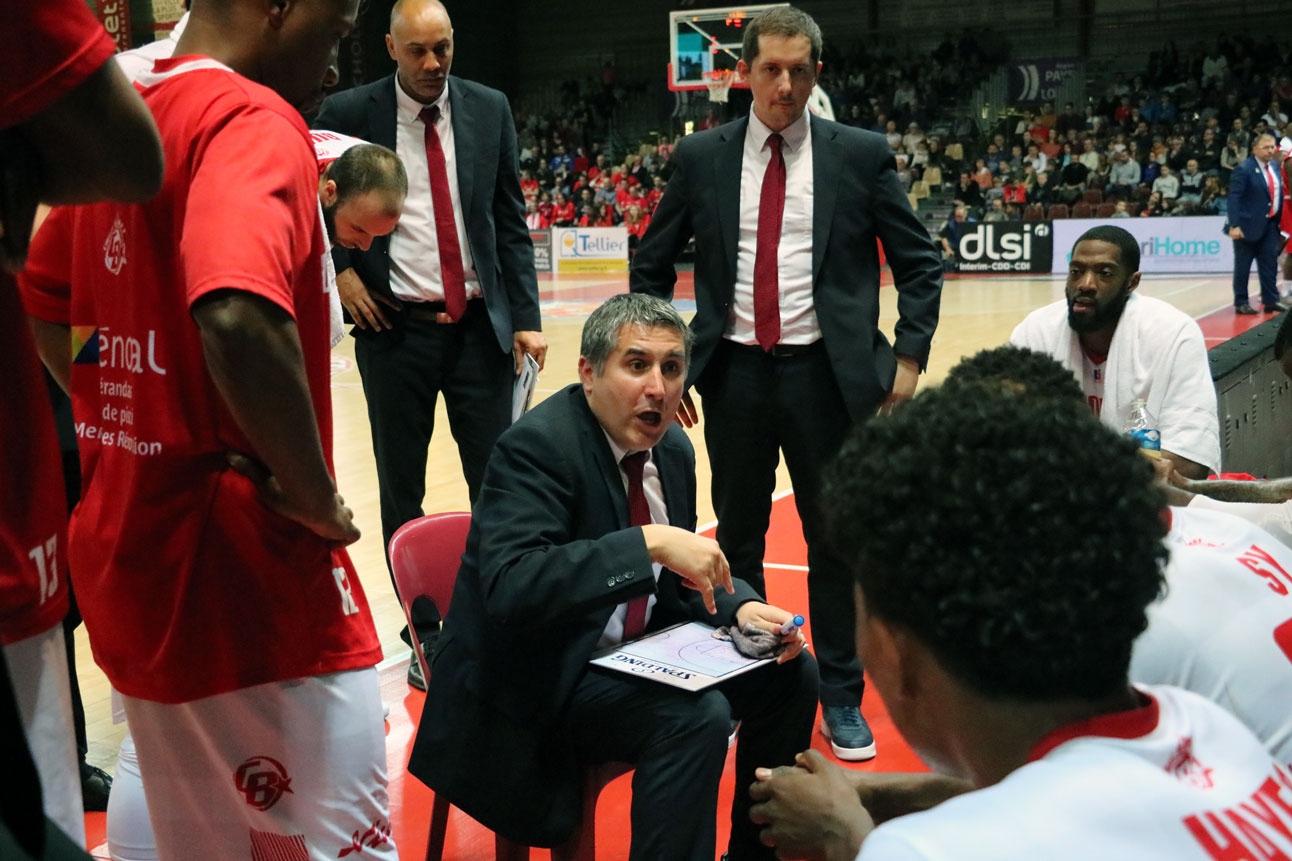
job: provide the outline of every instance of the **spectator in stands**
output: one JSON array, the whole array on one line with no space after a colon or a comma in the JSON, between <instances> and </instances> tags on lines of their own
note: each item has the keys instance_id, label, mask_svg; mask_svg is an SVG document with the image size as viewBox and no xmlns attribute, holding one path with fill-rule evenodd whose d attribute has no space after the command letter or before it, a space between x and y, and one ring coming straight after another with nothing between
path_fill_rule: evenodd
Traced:
<instances>
[{"instance_id":1,"label":"spectator in stands","mask_svg":"<svg viewBox=\"0 0 1292 861\"><path fill-rule=\"evenodd\" d=\"M1247 137L1234 134L1230 134L1220 157L1219 172L1227 184L1232 171L1246 160L1249 152L1243 142Z\"/></svg>"},{"instance_id":2,"label":"spectator in stands","mask_svg":"<svg viewBox=\"0 0 1292 861\"><path fill-rule=\"evenodd\" d=\"M599 227L612 227L618 225L621 220L618 213L613 205L604 204L599 207L599 211L594 226ZM594 205L593 210L598 209ZM633 208L630 205L629 209Z\"/></svg>"},{"instance_id":3,"label":"spectator in stands","mask_svg":"<svg viewBox=\"0 0 1292 861\"><path fill-rule=\"evenodd\" d=\"M597 222L599 217L597 209L593 203L587 203L582 205L579 211L579 215L575 223L578 227L592 227L599 226Z\"/></svg>"},{"instance_id":4,"label":"spectator in stands","mask_svg":"<svg viewBox=\"0 0 1292 861\"><path fill-rule=\"evenodd\" d=\"M1004 207L1004 200L1000 197L992 197L983 218L983 222L992 223L1004 222L1010 220L1009 216Z\"/></svg>"},{"instance_id":5,"label":"spectator in stands","mask_svg":"<svg viewBox=\"0 0 1292 861\"><path fill-rule=\"evenodd\" d=\"M1011 178L1005 185L1003 191L1003 200L1005 204L1025 205L1028 201L1029 195L1029 188L1028 184L1024 178Z\"/></svg>"},{"instance_id":6,"label":"spectator in stands","mask_svg":"<svg viewBox=\"0 0 1292 861\"><path fill-rule=\"evenodd\" d=\"M1056 201L1071 205L1081 198L1087 186L1089 172L1083 163L1078 160L1073 160L1064 166L1059 175L1059 183L1055 193Z\"/></svg>"},{"instance_id":7,"label":"spectator in stands","mask_svg":"<svg viewBox=\"0 0 1292 861\"><path fill-rule=\"evenodd\" d=\"M1134 236L1120 227L1101 225L1086 231L1073 245L1064 299L1034 311L1014 330L1009 342L1053 356L1075 374L1087 396L1091 411L1110 427L1122 429L1133 399L1145 398L1161 432L1161 454L1188 478L1201 478L1220 467L1220 445L1217 400L1202 332L1191 317L1163 301L1136 293L1140 280L1140 248Z\"/></svg>"},{"instance_id":8,"label":"spectator in stands","mask_svg":"<svg viewBox=\"0 0 1292 861\"><path fill-rule=\"evenodd\" d=\"M1272 128L1270 130L1280 130L1284 125L1288 123L1288 114L1283 111L1277 98L1271 102L1266 112L1259 118Z\"/></svg>"},{"instance_id":9,"label":"spectator in stands","mask_svg":"<svg viewBox=\"0 0 1292 861\"><path fill-rule=\"evenodd\" d=\"M594 202L599 205L609 204L613 206L616 204L616 189L614 184L608 174L603 174L599 181L597 189L594 195Z\"/></svg>"},{"instance_id":10,"label":"spectator in stands","mask_svg":"<svg viewBox=\"0 0 1292 861\"><path fill-rule=\"evenodd\" d=\"M896 170L897 178L904 191L910 192L913 180L913 176L908 164L908 157L903 153L898 152L895 156Z\"/></svg>"},{"instance_id":11,"label":"spectator in stands","mask_svg":"<svg viewBox=\"0 0 1292 861\"><path fill-rule=\"evenodd\" d=\"M1064 141L1056 129L1051 129L1049 135L1049 140L1039 146L1039 152L1046 156L1050 163L1050 167L1053 167L1056 159L1060 157L1064 149Z\"/></svg>"},{"instance_id":12,"label":"spectator in stands","mask_svg":"<svg viewBox=\"0 0 1292 861\"><path fill-rule=\"evenodd\" d=\"M1059 187L1056 179L1048 172L1043 171L1036 174L1035 181L1029 189L1027 199L1027 203L1043 205L1047 208L1054 203L1063 202L1057 196Z\"/></svg>"},{"instance_id":13,"label":"spectator in stands","mask_svg":"<svg viewBox=\"0 0 1292 861\"><path fill-rule=\"evenodd\" d=\"M1048 170L1049 164L1049 159L1045 154L1041 152L1037 144L1033 143L1028 145L1027 152L1023 158L1024 162L1032 167L1037 174Z\"/></svg>"},{"instance_id":14,"label":"spectator in stands","mask_svg":"<svg viewBox=\"0 0 1292 861\"><path fill-rule=\"evenodd\" d=\"M955 202L963 205L976 212L981 211L984 199L982 195L982 188L976 180L968 173L962 172L954 195Z\"/></svg>"},{"instance_id":15,"label":"spectator in stands","mask_svg":"<svg viewBox=\"0 0 1292 861\"><path fill-rule=\"evenodd\" d=\"M902 136L902 147L909 153L913 153L918 143L926 138L925 134L917 123L912 122L908 126L906 133Z\"/></svg>"},{"instance_id":16,"label":"spectator in stands","mask_svg":"<svg viewBox=\"0 0 1292 861\"><path fill-rule=\"evenodd\" d=\"M520 185L523 195L527 201L532 200L536 201L540 190L540 186L538 182L534 177L532 171L522 169L521 174Z\"/></svg>"},{"instance_id":17,"label":"spectator in stands","mask_svg":"<svg viewBox=\"0 0 1292 861\"><path fill-rule=\"evenodd\" d=\"M1164 215L1166 211L1163 198L1160 192L1153 191L1145 203L1139 214L1140 217L1155 217Z\"/></svg>"},{"instance_id":18,"label":"spectator in stands","mask_svg":"<svg viewBox=\"0 0 1292 861\"><path fill-rule=\"evenodd\" d=\"M1084 125L1082 117L1076 113L1073 103L1069 102L1064 105L1063 110L1056 119L1054 129L1060 138L1066 137L1069 131L1078 132L1082 130Z\"/></svg>"},{"instance_id":19,"label":"spectator in stands","mask_svg":"<svg viewBox=\"0 0 1292 861\"><path fill-rule=\"evenodd\" d=\"M958 205L954 209L952 215L939 232L939 239L943 260L943 267L945 272L955 271L956 264L959 260L960 242L965 232L965 225L973 221L966 206Z\"/></svg>"},{"instance_id":20,"label":"spectator in stands","mask_svg":"<svg viewBox=\"0 0 1292 861\"><path fill-rule=\"evenodd\" d=\"M1180 179L1174 175L1168 165L1162 165L1159 175L1152 184L1152 191L1157 194L1164 205L1172 204L1180 193ZM1190 163L1196 164L1196 160L1190 160Z\"/></svg>"},{"instance_id":21,"label":"spectator in stands","mask_svg":"<svg viewBox=\"0 0 1292 861\"><path fill-rule=\"evenodd\" d=\"M569 200L564 192L557 190L551 217L553 226L566 227L573 226L577 214L575 204Z\"/></svg>"},{"instance_id":22,"label":"spectator in stands","mask_svg":"<svg viewBox=\"0 0 1292 861\"><path fill-rule=\"evenodd\" d=\"M1179 182L1179 193L1177 197L1177 203L1196 207L1201 201L1202 189L1206 176L1200 169L1196 159L1189 159L1184 170L1178 178Z\"/></svg>"},{"instance_id":23,"label":"spectator in stands","mask_svg":"<svg viewBox=\"0 0 1292 861\"><path fill-rule=\"evenodd\" d=\"M1204 180L1203 189L1196 211L1202 214L1225 214L1227 210L1227 188L1223 185L1218 177L1213 175L1207 175Z\"/></svg>"},{"instance_id":24,"label":"spectator in stands","mask_svg":"<svg viewBox=\"0 0 1292 861\"><path fill-rule=\"evenodd\" d=\"M1204 172L1216 171L1220 166L1220 156L1224 148L1217 139L1214 130L1208 128L1203 131L1201 139L1191 155L1199 162L1200 169ZM1177 169L1173 163L1173 169ZM1186 153L1186 164L1188 158Z\"/></svg>"},{"instance_id":25,"label":"spectator in stands","mask_svg":"<svg viewBox=\"0 0 1292 861\"><path fill-rule=\"evenodd\" d=\"M892 120L888 120L885 126L884 135L891 149L895 152L903 143L902 134L898 130L896 121Z\"/></svg>"},{"instance_id":26,"label":"spectator in stands","mask_svg":"<svg viewBox=\"0 0 1292 861\"><path fill-rule=\"evenodd\" d=\"M1095 147L1095 141L1091 136L1082 140L1082 152L1077 158L1087 169L1090 174L1098 172L1100 165L1100 156Z\"/></svg>"},{"instance_id":27,"label":"spectator in stands","mask_svg":"<svg viewBox=\"0 0 1292 861\"><path fill-rule=\"evenodd\" d=\"M1109 217L1114 218L1130 218L1130 213L1127 201L1123 200L1118 200L1115 204L1114 213Z\"/></svg>"},{"instance_id":28,"label":"spectator in stands","mask_svg":"<svg viewBox=\"0 0 1292 861\"><path fill-rule=\"evenodd\" d=\"M994 175L990 168L986 165L985 159L979 157L975 162L975 166L972 176L973 180L979 185L980 191L985 192L990 189L993 183Z\"/></svg>"},{"instance_id":29,"label":"spectator in stands","mask_svg":"<svg viewBox=\"0 0 1292 861\"><path fill-rule=\"evenodd\" d=\"M641 237L649 226L651 219L650 215L645 213L639 205L629 205L623 216L623 224L627 230L630 255L635 253Z\"/></svg>"},{"instance_id":30,"label":"spectator in stands","mask_svg":"<svg viewBox=\"0 0 1292 861\"><path fill-rule=\"evenodd\" d=\"M1132 159L1127 151L1122 151L1117 153L1109 172L1109 185L1106 193L1114 196L1128 197L1135 188L1140 184L1142 172L1140 165Z\"/></svg>"},{"instance_id":31,"label":"spectator in stands","mask_svg":"<svg viewBox=\"0 0 1292 861\"><path fill-rule=\"evenodd\" d=\"M526 223L528 228L532 230L546 229L550 225L543 216L539 213L537 201L529 199L526 203Z\"/></svg>"}]
</instances>

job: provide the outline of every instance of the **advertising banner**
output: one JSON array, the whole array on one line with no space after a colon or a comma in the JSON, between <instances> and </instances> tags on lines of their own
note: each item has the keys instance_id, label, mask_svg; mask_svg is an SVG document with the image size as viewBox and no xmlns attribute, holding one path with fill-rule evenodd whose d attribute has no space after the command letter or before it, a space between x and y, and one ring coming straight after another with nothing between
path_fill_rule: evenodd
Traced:
<instances>
[{"instance_id":1,"label":"advertising banner","mask_svg":"<svg viewBox=\"0 0 1292 861\"><path fill-rule=\"evenodd\" d=\"M556 228L551 231L552 237L551 249L556 274L585 273L589 272L606 273L622 273L628 271L628 236L625 227L609 227L605 228Z\"/></svg>"},{"instance_id":2,"label":"advertising banner","mask_svg":"<svg viewBox=\"0 0 1292 861\"><path fill-rule=\"evenodd\" d=\"M552 272L552 264L551 231L546 229L530 230L530 236L533 246L535 268L537 272Z\"/></svg>"},{"instance_id":3,"label":"advertising banner","mask_svg":"<svg viewBox=\"0 0 1292 861\"><path fill-rule=\"evenodd\" d=\"M1080 73L1080 60L1074 58L1028 59L1009 67L1007 100L1012 104L1055 101L1065 83Z\"/></svg>"},{"instance_id":4,"label":"advertising banner","mask_svg":"<svg viewBox=\"0 0 1292 861\"><path fill-rule=\"evenodd\" d=\"M1066 219L1053 222L1053 272L1066 273L1073 244L1080 235L1096 224L1105 223L1126 229L1136 238L1141 250L1140 271L1147 274L1162 273L1232 273L1234 263L1232 242L1223 230L1224 216L1188 216L1183 217L1123 218L1104 221L1089 219Z\"/></svg>"},{"instance_id":5,"label":"advertising banner","mask_svg":"<svg viewBox=\"0 0 1292 861\"><path fill-rule=\"evenodd\" d=\"M1049 273L1053 256L1051 223L1039 222L1001 222L965 224L958 251L957 271L979 273Z\"/></svg>"}]
</instances>

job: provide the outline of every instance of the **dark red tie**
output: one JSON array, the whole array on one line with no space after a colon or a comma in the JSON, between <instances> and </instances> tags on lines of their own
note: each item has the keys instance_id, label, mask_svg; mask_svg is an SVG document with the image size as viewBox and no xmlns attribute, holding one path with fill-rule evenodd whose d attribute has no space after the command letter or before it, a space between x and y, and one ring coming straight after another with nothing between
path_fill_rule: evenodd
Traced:
<instances>
[{"instance_id":1,"label":"dark red tie","mask_svg":"<svg viewBox=\"0 0 1292 861\"><path fill-rule=\"evenodd\" d=\"M643 485L643 471L648 452L643 451L625 455L620 464L628 479L628 489L627 496L631 526L640 526L650 524L652 520ZM624 641L634 639L642 634L645 629L648 595L628 601L623 636Z\"/></svg>"},{"instance_id":2,"label":"dark red tie","mask_svg":"<svg viewBox=\"0 0 1292 861\"><path fill-rule=\"evenodd\" d=\"M779 310L779 246L785 202L786 182L786 168L781 148L782 136L774 133L767 140L771 156L764 175L760 198L757 232L757 246L753 279L755 336L760 346L768 351L780 340L781 326Z\"/></svg>"},{"instance_id":3,"label":"dark red tie","mask_svg":"<svg viewBox=\"0 0 1292 861\"><path fill-rule=\"evenodd\" d=\"M430 179L430 187L440 259L441 273L447 313L455 321L460 320L466 311L465 275L448 181L446 161L442 145L435 126L440 116L439 106L432 105L424 108L419 115L424 124L424 140Z\"/></svg>"}]
</instances>

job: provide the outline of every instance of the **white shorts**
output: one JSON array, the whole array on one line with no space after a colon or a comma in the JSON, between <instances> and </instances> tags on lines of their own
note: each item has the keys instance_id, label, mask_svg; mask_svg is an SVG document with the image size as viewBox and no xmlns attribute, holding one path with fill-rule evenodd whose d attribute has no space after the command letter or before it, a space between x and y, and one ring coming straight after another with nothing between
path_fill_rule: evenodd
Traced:
<instances>
[{"instance_id":1,"label":"white shorts","mask_svg":"<svg viewBox=\"0 0 1292 861\"><path fill-rule=\"evenodd\" d=\"M123 696L130 728L136 747L159 858L192 861L230 859L297 861L349 858L353 861L392 861L399 856L390 834L387 787L385 735L377 672L371 668L251 687L183 704L164 704Z\"/></svg>"},{"instance_id":2,"label":"white shorts","mask_svg":"<svg viewBox=\"0 0 1292 861\"><path fill-rule=\"evenodd\" d=\"M79 769L72 715L66 651L61 623L44 632L3 647L28 745L41 783L44 813L78 846L84 847L86 843Z\"/></svg>"}]
</instances>

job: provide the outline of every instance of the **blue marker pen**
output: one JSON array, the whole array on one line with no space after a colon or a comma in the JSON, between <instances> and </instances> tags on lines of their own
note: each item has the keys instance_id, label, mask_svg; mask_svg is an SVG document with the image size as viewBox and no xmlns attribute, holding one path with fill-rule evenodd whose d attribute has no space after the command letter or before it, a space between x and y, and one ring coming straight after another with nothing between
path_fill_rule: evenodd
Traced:
<instances>
[{"instance_id":1,"label":"blue marker pen","mask_svg":"<svg viewBox=\"0 0 1292 861\"><path fill-rule=\"evenodd\" d=\"M789 635L795 632L804 624L805 620L802 615L795 615L791 619L784 622L779 629L779 635L784 636Z\"/></svg>"}]
</instances>

